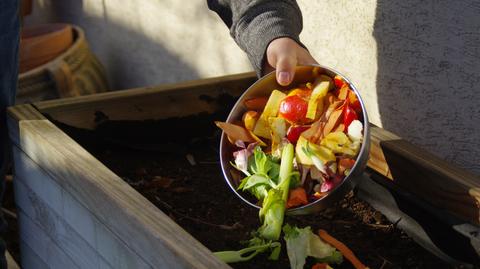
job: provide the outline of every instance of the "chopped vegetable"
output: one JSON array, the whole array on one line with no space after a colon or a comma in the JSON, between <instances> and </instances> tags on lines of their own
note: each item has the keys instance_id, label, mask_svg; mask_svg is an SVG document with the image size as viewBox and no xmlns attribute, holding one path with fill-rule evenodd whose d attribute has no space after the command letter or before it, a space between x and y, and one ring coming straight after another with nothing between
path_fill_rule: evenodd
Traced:
<instances>
[{"instance_id":1,"label":"chopped vegetable","mask_svg":"<svg viewBox=\"0 0 480 269\"><path fill-rule=\"evenodd\" d=\"M242 118L245 128L250 131L253 131L254 128L257 120L258 120L259 116L260 116L258 112L254 111L248 111L243 114Z\"/></svg>"},{"instance_id":2,"label":"chopped vegetable","mask_svg":"<svg viewBox=\"0 0 480 269\"><path fill-rule=\"evenodd\" d=\"M316 113L319 108L317 107L321 106L320 110L323 110L323 99L327 94L330 87L330 82L321 78L319 78L316 82L312 93L308 103L308 110L306 116L307 118L312 120L316 118Z\"/></svg>"},{"instance_id":3,"label":"chopped vegetable","mask_svg":"<svg viewBox=\"0 0 480 269\"><path fill-rule=\"evenodd\" d=\"M292 123L303 124L307 122L306 115L307 114L308 102L304 99L297 95L291 95L293 96L288 96L281 101L279 111L279 116L287 120Z\"/></svg>"},{"instance_id":4,"label":"chopped vegetable","mask_svg":"<svg viewBox=\"0 0 480 269\"><path fill-rule=\"evenodd\" d=\"M304 188L302 187L296 187L298 188L292 189L290 190L288 198L286 207L289 208L295 207L303 205L308 204L308 202L306 192Z\"/></svg>"},{"instance_id":5,"label":"chopped vegetable","mask_svg":"<svg viewBox=\"0 0 480 269\"><path fill-rule=\"evenodd\" d=\"M334 78L335 87L338 89L341 89L345 84L346 86L346 84L342 78L338 75L337 74Z\"/></svg>"},{"instance_id":6,"label":"chopped vegetable","mask_svg":"<svg viewBox=\"0 0 480 269\"><path fill-rule=\"evenodd\" d=\"M358 113L361 113L361 105L359 100L355 93L351 90L350 90L348 95L349 103L350 103L352 108Z\"/></svg>"},{"instance_id":7,"label":"chopped vegetable","mask_svg":"<svg viewBox=\"0 0 480 269\"><path fill-rule=\"evenodd\" d=\"M334 153L344 154L350 156L355 157L358 152L359 148L359 144L355 143L352 143L345 133L341 132L332 132L323 138L320 144L328 148Z\"/></svg>"},{"instance_id":8,"label":"chopped vegetable","mask_svg":"<svg viewBox=\"0 0 480 269\"><path fill-rule=\"evenodd\" d=\"M271 133L271 147L272 155L280 157L281 154L282 144L283 139L286 137L287 129L286 121L282 118L278 117L271 117L269 118L269 122Z\"/></svg>"},{"instance_id":9,"label":"chopped vegetable","mask_svg":"<svg viewBox=\"0 0 480 269\"><path fill-rule=\"evenodd\" d=\"M223 122L215 121L215 124L225 132L232 143L234 143L237 141L241 141L250 143L251 142L255 142L255 140L249 133L246 129L240 126L234 124Z\"/></svg>"},{"instance_id":10,"label":"chopped vegetable","mask_svg":"<svg viewBox=\"0 0 480 269\"><path fill-rule=\"evenodd\" d=\"M363 264L346 245L339 241L329 234L324 230L320 229L318 233L320 238L329 244L333 246L339 250L347 260L349 260L356 269L362 269L369 268Z\"/></svg>"},{"instance_id":11,"label":"chopped vegetable","mask_svg":"<svg viewBox=\"0 0 480 269\"><path fill-rule=\"evenodd\" d=\"M341 252L337 250L332 254L333 255L327 257L321 258L316 258L315 260L320 263L325 264L339 264L343 263L343 256Z\"/></svg>"},{"instance_id":12,"label":"chopped vegetable","mask_svg":"<svg viewBox=\"0 0 480 269\"><path fill-rule=\"evenodd\" d=\"M344 84L346 85L342 86L339 90L338 97L340 100L345 100L349 97L348 96L350 90L348 86L348 85Z\"/></svg>"},{"instance_id":13,"label":"chopped vegetable","mask_svg":"<svg viewBox=\"0 0 480 269\"><path fill-rule=\"evenodd\" d=\"M254 128L253 133L258 136L265 138L270 139L270 135L271 135L268 121L269 117L276 117L278 113L279 107L281 102L285 97L287 95L282 92L277 90L273 90L265 106L263 111Z\"/></svg>"},{"instance_id":14,"label":"chopped vegetable","mask_svg":"<svg viewBox=\"0 0 480 269\"><path fill-rule=\"evenodd\" d=\"M341 158L338 162L338 174L342 175L346 172L345 171L350 169L354 166L355 162L355 160L350 158Z\"/></svg>"},{"instance_id":15,"label":"chopped vegetable","mask_svg":"<svg viewBox=\"0 0 480 269\"><path fill-rule=\"evenodd\" d=\"M275 241L279 239L283 223L286 202L288 197L290 183L290 179L292 174L294 153L293 145L289 143L284 147L282 152L279 176L279 181L277 187L270 189L267 195L263 201L262 207L259 213L260 219L264 224L258 230L262 238Z\"/></svg>"},{"instance_id":16,"label":"chopped vegetable","mask_svg":"<svg viewBox=\"0 0 480 269\"><path fill-rule=\"evenodd\" d=\"M266 106L268 99L267 97L254 97L256 98L251 98L244 101L244 103L245 107L249 110L260 111L264 110L265 106Z\"/></svg>"},{"instance_id":17,"label":"chopped vegetable","mask_svg":"<svg viewBox=\"0 0 480 269\"><path fill-rule=\"evenodd\" d=\"M253 152L253 158L247 162L250 164L248 166L247 177L243 179L237 189L239 189L250 192L253 195L259 200L262 200L267 194L268 190L276 186L279 177L280 165L262 151L261 147L256 146Z\"/></svg>"},{"instance_id":18,"label":"chopped vegetable","mask_svg":"<svg viewBox=\"0 0 480 269\"><path fill-rule=\"evenodd\" d=\"M363 135L362 136L363 127L362 123L358 120L355 120L351 122L348 128L348 137L354 141L359 141L362 139Z\"/></svg>"},{"instance_id":19,"label":"chopped vegetable","mask_svg":"<svg viewBox=\"0 0 480 269\"><path fill-rule=\"evenodd\" d=\"M312 232L310 227L301 228L293 227L287 224L283 228L284 234L284 238L286 242L287 252L289 259L291 269L301 269L304 267L307 257L322 258L332 257L337 260L334 261L341 261L341 255L339 256L335 248L321 240L319 237Z\"/></svg>"},{"instance_id":20,"label":"chopped vegetable","mask_svg":"<svg viewBox=\"0 0 480 269\"><path fill-rule=\"evenodd\" d=\"M249 247L236 251L222 251L213 253L216 257L226 263L232 263L248 261L250 260L258 254L264 252L268 250L275 250L280 248L281 244L278 242L269 242L265 243L261 240L262 244L249 246Z\"/></svg>"},{"instance_id":21,"label":"chopped vegetable","mask_svg":"<svg viewBox=\"0 0 480 269\"><path fill-rule=\"evenodd\" d=\"M248 170L248 161L249 157L253 154L253 150L257 144L255 143L250 143L246 148L243 141L238 140L236 144L238 146L243 149L241 149L233 153L235 165L233 166L236 168L240 171L242 171L245 175L249 176L251 175L249 171Z\"/></svg>"},{"instance_id":22,"label":"chopped vegetable","mask_svg":"<svg viewBox=\"0 0 480 269\"><path fill-rule=\"evenodd\" d=\"M296 88L289 92L287 96L292 96L296 95L304 99L306 99L310 98L311 94L312 94L312 90L307 88Z\"/></svg>"},{"instance_id":23,"label":"chopped vegetable","mask_svg":"<svg viewBox=\"0 0 480 269\"><path fill-rule=\"evenodd\" d=\"M343 119L343 123L347 129L352 121L357 120L358 120L358 117L354 109L352 108L351 107L348 102L346 102L343 108L343 115L344 115Z\"/></svg>"},{"instance_id":24,"label":"chopped vegetable","mask_svg":"<svg viewBox=\"0 0 480 269\"><path fill-rule=\"evenodd\" d=\"M305 166L311 166L314 164L313 163L311 159L304 150L304 148L306 149L309 142L307 139L302 136L300 136L297 142L295 150L296 158L297 162Z\"/></svg>"},{"instance_id":25,"label":"chopped vegetable","mask_svg":"<svg viewBox=\"0 0 480 269\"><path fill-rule=\"evenodd\" d=\"M323 134L324 136L328 135L331 131L338 127L342 119L343 110L336 110L332 112L323 130Z\"/></svg>"},{"instance_id":26,"label":"chopped vegetable","mask_svg":"<svg viewBox=\"0 0 480 269\"><path fill-rule=\"evenodd\" d=\"M287 138L292 144L296 144L302 132L303 132L309 129L311 127L307 126L305 126L293 125L289 127L287 131Z\"/></svg>"}]
</instances>

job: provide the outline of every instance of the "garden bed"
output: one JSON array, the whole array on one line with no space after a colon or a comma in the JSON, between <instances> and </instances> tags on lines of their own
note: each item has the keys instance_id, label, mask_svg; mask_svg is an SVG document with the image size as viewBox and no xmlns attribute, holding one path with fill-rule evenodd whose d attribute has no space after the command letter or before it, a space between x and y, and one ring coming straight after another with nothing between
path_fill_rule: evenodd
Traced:
<instances>
[{"instance_id":1,"label":"garden bed","mask_svg":"<svg viewBox=\"0 0 480 269\"><path fill-rule=\"evenodd\" d=\"M13 145L15 201L18 219L21 261L24 268L229 268L213 255L211 251L240 249L240 241L249 239L249 232L259 227L258 212L244 204L230 190L221 175L217 152L219 133L212 120L224 120L233 102L257 78L251 73L202 80L20 105L8 109L9 131ZM480 189L479 178L432 155L381 128L371 126L372 140L368 170L373 173L359 184L358 194L351 194L330 208L316 215L288 217L287 222L303 226L310 225L315 230L322 227L350 246L364 262L373 268L407 268L448 267L437 256L453 265L461 261L478 264L478 236ZM281 261L274 264L259 256L250 264L233 264L239 268L276 268L289 267L284 253ZM373 183L380 186L382 194L376 193ZM376 211L364 201L382 212ZM419 209L412 213L407 209Z\"/></svg>"},{"instance_id":2,"label":"garden bed","mask_svg":"<svg viewBox=\"0 0 480 269\"><path fill-rule=\"evenodd\" d=\"M94 132L63 126L62 129L119 176L154 204L184 229L212 251L240 249L244 247L240 242L248 240L251 232L259 227L258 211L242 202L230 189L223 178L218 158L218 150L220 131L215 129L213 121L225 116L220 113L213 115L202 115L156 121L102 121ZM352 248L361 260L372 268L445 268L449 265L431 254L420 246L377 211L351 193L330 208L314 215L304 216L288 216L286 222L300 227L311 226L314 231L320 228L325 229ZM265 257L260 256L249 262L232 264L233 268L289 268L288 258L284 250L279 261L270 261ZM202 132L185 132L186 125L190 131L202 126ZM346 261L336 268L351 268L350 264Z\"/></svg>"}]
</instances>

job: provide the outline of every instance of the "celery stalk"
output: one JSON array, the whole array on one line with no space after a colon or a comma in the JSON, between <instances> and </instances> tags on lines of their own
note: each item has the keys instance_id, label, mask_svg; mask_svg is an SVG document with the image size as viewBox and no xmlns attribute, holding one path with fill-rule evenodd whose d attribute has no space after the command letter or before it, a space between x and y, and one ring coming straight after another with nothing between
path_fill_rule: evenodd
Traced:
<instances>
[{"instance_id":1,"label":"celery stalk","mask_svg":"<svg viewBox=\"0 0 480 269\"><path fill-rule=\"evenodd\" d=\"M289 192L290 180L292 173L293 167L294 149L292 144L288 143L283 149L282 153L279 176L279 182L276 187L269 190L267 195L264 199L262 206L262 208L259 213L260 219L264 224L258 230L261 236L266 239L275 241L279 240L282 228L287 200Z\"/></svg>"}]
</instances>

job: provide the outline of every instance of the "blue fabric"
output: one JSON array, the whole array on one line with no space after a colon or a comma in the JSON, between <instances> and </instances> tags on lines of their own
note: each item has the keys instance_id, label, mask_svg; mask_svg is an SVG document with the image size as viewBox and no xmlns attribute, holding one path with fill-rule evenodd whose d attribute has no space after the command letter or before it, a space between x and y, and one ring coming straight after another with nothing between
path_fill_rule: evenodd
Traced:
<instances>
[{"instance_id":1,"label":"blue fabric","mask_svg":"<svg viewBox=\"0 0 480 269\"><path fill-rule=\"evenodd\" d=\"M14 104L16 92L18 75L18 57L19 35L19 23L18 12L19 0L0 0L0 147L0 201L3 201L3 195L5 183L5 173L8 166L9 158L11 153L8 140L8 135L6 125L6 108ZM5 243L0 237L0 268L7 268L5 256ZM4 233L7 226L1 210L0 211L0 235Z\"/></svg>"}]
</instances>

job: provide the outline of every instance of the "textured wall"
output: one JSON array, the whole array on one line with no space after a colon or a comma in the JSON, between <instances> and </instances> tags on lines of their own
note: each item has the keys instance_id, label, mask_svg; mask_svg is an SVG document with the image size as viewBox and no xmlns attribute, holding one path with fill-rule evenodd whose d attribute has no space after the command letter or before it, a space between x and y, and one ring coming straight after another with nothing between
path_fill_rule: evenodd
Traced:
<instances>
[{"instance_id":1,"label":"textured wall","mask_svg":"<svg viewBox=\"0 0 480 269\"><path fill-rule=\"evenodd\" d=\"M94 51L108 70L111 83L115 89L120 89L180 81L203 77L219 76L225 74L237 73L251 70L247 58L231 39L228 32L215 13L209 11L205 1L201 0L189 1L165 0L36 0L34 6L34 14L26 19L26 24L31 24L48 21L57 21L73 23L81 26L86 32L87 37Z\"/></svg>"},{"instance_id":2,"label":"textured wall","mask_svg":"<svg viewBox=\"0 0 480 269\"><path fill-rule=\"evenodd\" d=\"M435 153L480 175L480 104L479 98L480 66L480 1L414 0L397 1L389 0L365 0L361 1L333 0L312 1L298 0L304 15L304 29L301 38L318 61L334 68L351 78L357 85L367 103L371 121ZM216 15L208 10L204 0L177 1L173 0L67 0L61 1L37 0L34 8L35 14L26 20L28 24L44 21L65 21L77 24L84 28L95 52L106 66L113 86L117 89L127 88L242 72L251 70L246 57L230 38L225 27Z\"/></svg>"}]
</instances>

